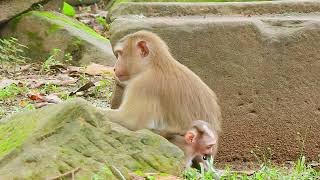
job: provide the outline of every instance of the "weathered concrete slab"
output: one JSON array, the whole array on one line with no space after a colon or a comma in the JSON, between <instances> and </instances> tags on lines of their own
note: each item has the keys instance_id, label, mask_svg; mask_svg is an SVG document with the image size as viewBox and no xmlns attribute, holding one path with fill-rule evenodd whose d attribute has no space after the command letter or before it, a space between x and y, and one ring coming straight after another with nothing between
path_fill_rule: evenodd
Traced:
<instances>
[{"instance_id":1,"label":"weathered concrete slab","mask_svg":"<svg viewBox=\"0 0 320 180\"><path fill-rule=\"evenodd\" d=\"M303 145L301 138L305 140L304 149L307 156L312 159L317 159L320 152L320 37L320 16L310 15L302 16L276 16L272 17L262 16L243 17L237 16L222 17L212 16L164 17L142 18L135 16L119 17L113 21L111 29L112 34L111 39L112 44L126 34L142 29L150 30L159 34L168 44L174 57L187 66L202 78L217 94L220 100L224 120L223 125L223 133L218 156L218 160L224 162L256 160L249 151L253 151L258 154L270 147L273 153L272 159L281 161L297 159Z\"/></svg>"},{"instance_id":2,"label":"weathered concrete slab","mask_svg":"<svg viewBox=\"0 0 320 180\"><path fill-rule=\"evenodd\" d=\"M136 15L148 17L171 16L209 15L254 15L277 14L283 14L312 13L316 13L320 12L320 1L316 0L301 0L297 1L275 1L253 2L236 2L214 3L185 3L165 2L161 3L153 2L131 3L125 3L118 6L109 14L109 19L113 20L118 17L122 16L131 15Z\"/></svg>"}]
</instances>

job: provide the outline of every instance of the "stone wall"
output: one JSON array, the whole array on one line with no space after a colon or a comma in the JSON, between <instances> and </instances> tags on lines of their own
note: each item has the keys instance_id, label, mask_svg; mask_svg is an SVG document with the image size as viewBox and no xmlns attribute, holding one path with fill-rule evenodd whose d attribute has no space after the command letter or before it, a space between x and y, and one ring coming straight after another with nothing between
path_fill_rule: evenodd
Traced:
<instances>
[{"instance_id":1,"label":"stone wall","mask_svg":"<svg viewBox=\"0 0 320 180\"><path fill-rule=\"evenodd\" d=\"M223 132L218 156L218 160L223 162L246 161L256 160L250 152L253 151L258 154L265 154L269 147L273 154L272 159L280 162L296 159L304 148L305 154L312 159L317 159L320 152L320 39L320 1L307 1L314 4L309 7L308 14L295 13L291 11L289 15L280 9L288 6L288 2L278 2L279 13L264 14L264 10L271 5L266 2L255 15L243 15L227 14L223 16L208 14L199 16L195 14L187 16L161 15L149 16L143 10L139 16L134 13L111 14L113 21L111 28L112 35L111 40L113 45L122 37L127 34L142 29L149 30L159 34L168 44L174 57L179 61L187 66L202 78L218 95L223 115ZM241 10L246 9L254 3L230 3L230 8ZM173 5L162 3L152 13ZM300 4L300 9L308 7ZM148 10L149 4L144 4ZM119 10L128 6L123 5ZM301 139L305 140L304 146ZM116 8L115 12L119 12Z\"/></svg>"}]
</instances>

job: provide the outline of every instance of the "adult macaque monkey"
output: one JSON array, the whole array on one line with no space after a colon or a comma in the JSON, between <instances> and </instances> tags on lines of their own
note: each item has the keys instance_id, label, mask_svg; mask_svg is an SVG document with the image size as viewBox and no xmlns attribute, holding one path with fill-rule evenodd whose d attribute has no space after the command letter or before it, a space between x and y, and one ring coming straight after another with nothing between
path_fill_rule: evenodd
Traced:
<instances>
[{"instance_id":1,"label":"adult macaque monkey","mask_svg":"<svg viewBox=\"0 0 320 180\"><path fill-rule=\"evenodd\" d=\"M171 132L162 130L158 131L157 129L152 131L164 137L184 151L186 160L186 167L194 166L198 166L202 162L207 169L208 165L207 159L216 154L217 150L217 133L211 128L209 123L201 120L193 121L191 128L182 134L178 134L175 132Z\"/></svg>"},{"instance_id":2,"label":"adult macaque monkey","mask_svg":"<svg viewBox=\"0 0 320 180\"><path fill-rule=\"evenodd\" d=\"M139 32L127 35L118 42L114 48L114 52L118 60L117 61L114 68L116 77L121 83L126 85L123 99L119 108L114 110L108 110L107 116L113 121L118 123L132 130L136 130L145 128L150 129L161 130L180 133L185 132L192 127L193 120L202 119L208 122L212 128L212 132L216 132L216 143L218 140L218 134L220 130L221 114L216 95L200 78L185 66L174 59L170 53L166 44L160 37L153 33L146 31L137 31Z\"/></svg>"}]
</instances>

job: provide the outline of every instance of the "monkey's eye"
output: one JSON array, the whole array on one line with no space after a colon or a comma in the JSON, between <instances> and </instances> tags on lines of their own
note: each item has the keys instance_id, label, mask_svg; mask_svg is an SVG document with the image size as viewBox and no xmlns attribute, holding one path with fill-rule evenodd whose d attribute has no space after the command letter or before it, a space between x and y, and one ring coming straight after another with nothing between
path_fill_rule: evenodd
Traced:
<instances>
[{"instance_id":1,"label":"monkey's eye","mask_svg":"<svg viewBox=\"0 0 320 180\"><path fill-rule=\"evenodd\" d=\"M208 158L207 154L206 156L205 154L202 158L204 159L202 160L207 160Z\"/></svg>"},{"instance_id":2,"label":"monkey's eye","mask_svg":"<svg viewBox=\"0 0 320 180\"><path fill-rule=\"evenodd\" d=\"M211 149L213 146L214 145L211 145L207 146L207 149Z\"/></svg>"}]
</instances>

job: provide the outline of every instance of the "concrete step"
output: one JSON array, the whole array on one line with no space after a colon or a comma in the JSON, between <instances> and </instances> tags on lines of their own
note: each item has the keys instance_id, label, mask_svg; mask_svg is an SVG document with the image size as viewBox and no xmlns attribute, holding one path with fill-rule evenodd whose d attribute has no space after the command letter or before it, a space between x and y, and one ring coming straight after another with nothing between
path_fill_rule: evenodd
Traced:
<instances>
[{"instance_id":1,"label":"concrete step","mask_svg":"<svg viewBox=\"0 0 320 180\"><path fill-rule=\"evenodd\" d=\"M189 3L165 2L162 3L156 2L127 3L124 3L115 8L109 15L108 19L112 21L118 17L122 16L133 15L142 15L146 17L173 16L207 15L251 15L276 14L315 13L316 13L320 12L320 0L296 0L294 1L273 1L251 2L217 2Z\"/></svg>"},{"instance_id":2,"label":"concrete step","mask_svg":"<svg viewBox=\"0 0 320 180\"><path fill-rule=\"evenodd\" d=\"M208 8L215 8L222 12L229 6L234 13L234 4L241 8L238 14L242 13L241 9L252 9L252 7L273 7L278 9L274 14L252 15L235 15L229 12L227 16L208 15L199 11L190 11L193 16L184 16L178 17L176 13L169 16L148 16L147 14L156 14L153 3L145 5L146 11L141 11L141 16L133 9L142 5L139 3L130 8L125 4L118 9L131 9L130 13L124 12L115 15L111 27L111 41L113 45L126 34L143 29L153 31L166 41L174 57L179 61L187 66L202 78L217 94L219 98L223 116L223 132L217 160L224 162L247 161L256 160L250 151L260 152L270 147L273 153L272 159L282 162L289 160L295 160L301 152L301 138L305 138L305 153L308 158L317 160L320 150L320 27L320 1L292 2L235 3L207 4ZM194 9L191 5L174 3L173 5L163 6L162 13L171 12L170 6ZM289 11L292 15L284 14ZM197 6L207 7L203 4ZM298 8L290 11L294 7Z\"/></svg>"}]
</instances>

